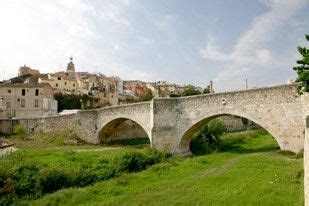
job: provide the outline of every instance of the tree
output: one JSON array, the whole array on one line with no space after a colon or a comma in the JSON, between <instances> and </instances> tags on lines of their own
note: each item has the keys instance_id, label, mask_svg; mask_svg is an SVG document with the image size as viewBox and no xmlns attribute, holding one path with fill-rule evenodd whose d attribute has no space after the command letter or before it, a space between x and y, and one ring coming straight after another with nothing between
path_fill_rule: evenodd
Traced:
<instances>
[{"instance_id":1,"label":"tree","mask_svg":"<svg viewBox=\"0 0 309 206\"><path fill-rule=\"evenodd\" d=\"M55 93L54 96L55 100L59 101L58 102L58 112L59 112L66 109L91 109L95 107L93 106L95 102L98 102L98 99L92 96L85 94L81 95L69 94Z\"/></svg>"},{"instance_id":2,"label":"tree","mask_svg":"<svg viewBox=\"0 0 309 206\"><path fill-rule=\"evenodd\" d=\"M206 87L203 91L203 94L209 94L210 92L210 90L208 86L207 89Z\"/></svg>"},{"instance_id":3,"label":"tree","mask_svg":"<svg viewBox=\"0 0 309 206\"><path fill-rule=\"evenodd\" d=\"M309 92L309 49L305 48L307 47L302 47L298 46L297 48L299 52L302 56L303 58L299 60L297 60L297 66L293 68L297 73L298 75L298 80L300 83L298 89L299 93L302 94L305 92ZM307 41L309 41L309 35L305 35Z\"/></svg>"},{"instance_id":4,"label":"tree","mask_svg":"<svg viewBox=\"0 0 309 206\"><path fill-rule=\"evenodd\" d=\"M197 95L201 94L201 91L200 91L195 87L191 85L188 85L184 90L182 94L182 96L188 96Z\"/></svg>"},{"instance_id":5,"label":"tree","mask_svg":"<svg viewBox=\"0 0 309 206\"><path fill-rule=\"evenodd\" d=\"M145 94L145 95L140 96L139 100L142 101L150 101L154 98L154 94L153 94L152 90L148 89L146 93Z\"/></svg>"},{"instance_id":6,"label":"tree","mask_svg":"<svg viewBox=\"0 0 309 206\"><path fill-rule=\"evenodd\" d=\"M194 135L190 143L190 149L192 153L196 155L200 155L210 153L214 151L215 150L219 149L220 145L220 136L224 133L225 133L227 129L225 125L221 120L217 119L214 119L204 124Z\"/></svg>"}]
</instances>

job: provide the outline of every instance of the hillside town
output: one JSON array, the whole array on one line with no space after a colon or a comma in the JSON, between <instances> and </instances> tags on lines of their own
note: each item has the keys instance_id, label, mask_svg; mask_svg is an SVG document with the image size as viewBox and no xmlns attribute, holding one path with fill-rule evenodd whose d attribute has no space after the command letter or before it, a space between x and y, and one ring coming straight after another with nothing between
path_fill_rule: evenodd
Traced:
<instances>
[{"instance_id":1,"label":"hillside town","mask_svg":"<svg viewBox=\"0 0 309 206\"><path fill-rule=\"evenodd\" d=\"M146 82L139 80L123 80L118 77L113 76L109 77L99 73L77 72L71 56L65 71L60 71L53 73L42 73L38 70L25 65L20 67L16 77L0 82L0 118L33 118L57 115L63 108L60 109L57 101L54 95L74 95L79 96L84 95L94 100L91 104L91 108L99 108L108 106L112 106L130 103L139 102L141 97L145 95L150 91L155 98L165 97L164 98L181 96L184 91L188 86L183 86L165 81L151 82ZM190 86L202 93L213 93L214 89L211 81L208 87L204 89L200 87Z\"/></svg>"}]
</instances>

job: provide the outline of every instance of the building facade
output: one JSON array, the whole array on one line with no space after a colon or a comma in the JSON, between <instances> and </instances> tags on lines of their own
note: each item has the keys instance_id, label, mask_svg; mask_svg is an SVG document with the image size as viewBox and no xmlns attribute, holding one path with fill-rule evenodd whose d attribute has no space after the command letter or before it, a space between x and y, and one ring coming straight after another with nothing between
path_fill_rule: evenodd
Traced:
<instances>
[{"instance_id":1,"label":"building facade","mask_svg":"<svg viewBox=\"0 0 309 206\"><path fill-rule=\"evenodd\" d=\"M48 116L52 116L57 114L57 101L54 100L53 95L53 91L52 87L48 84L44 83L19 83L15 84L5 83L0 83L0 118L32 118Z\"/></svg>"}]
</instances>

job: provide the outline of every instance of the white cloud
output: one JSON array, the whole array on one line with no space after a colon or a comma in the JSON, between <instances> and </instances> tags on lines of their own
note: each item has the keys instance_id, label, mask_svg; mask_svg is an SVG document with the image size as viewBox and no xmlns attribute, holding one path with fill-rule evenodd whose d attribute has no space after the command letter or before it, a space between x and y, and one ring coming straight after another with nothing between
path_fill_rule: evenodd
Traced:
<instances>
[{"instance_id":1,"label":"white cloud","mask_svg":"<svg viewBox=\"0 0 309 206\"><path fill-rule=\"evenodd\" d=\"M85 56L88 41L100 37L87 17L93 14L94 8L90 5L80 0L50 1L40 1L36 0L28 1L9 0L11 1L1 1L0 12L0 23L1 27L0 38L0 50L1 54L0 61L0 66L6 70L6 77L12 76L16 75L17 70L21 65L26 64L35 68L39 68L44 71L54 71L59 69L59 63L66 61L69 56Z\"/></svg>"},{"instance_id":2,"label":"white cloud","mask_svg":"<svg viewBox=\"0 0 309 206\"><path fill-rule=\"evenodd\" d=\"M1 27L0 38L0 78L2 81L3 71L5 71L5 79L16 76L19 67L25 64L42 72L52 72L64 69L70 56L74 56L74 61L78 71L85 70L94 72L97 71L110 74L111 75L115 74L126 77L134 75L150 78L150 74L144 73L136 69L131 69L128 63L122 62L118 55L107 49L109 46L118 52L124 50L129 47L123 39L115 37L115 35L124 34L129 35L126 31L134 29L125 15L126 9L134 3L133 0L121 0L107 4L102 4L98 6L93 6L90 2L81 0L53 0L47 1L33 0L29 1L25 0L2 0L0 3L0 23ZM141 41L143 45L152 46L153 40L141 37ZM97 65L105 65L101 68ZM111 30L106 31L106 28Z\"/></svg>"},{"instance_id":3,"label":"white cloud","mask_svg":"<svg viewBox=\"0 0 309 206\"><path fill-rule=\"evenodd\" d=\"M101 10L99 14L100 18L105 21L109 21L112 23L116 25L128 27L128 28L132 28L132 26L128 19L124 17L123 12L121 8L121 7L111 4L109 5L107 5L103 8Z\"/></svg>"},{"instance_id":4,"label":"white cloud","mask_svg":"<svg viewBox=\"0 0 309 206\"><path fill-rule=\"evenodd\" d=\"M256 56L259 62L262 63L269 63L271 61L272 57L272 55L269 50L265 49L261 49L256 51Z\"/></svg>"},{"instance_id":5,"label":"white cloud","mask_svg":"<svg viewBox=\"0 0 309 206\"><path fill-rule=\"evenodd\" d=\"M287 62L285 58L291 58L293 57L281 56L274 56L269 49L267 49L269 43L274 40L282 27L289 21L293 19L293 17L297 12L306 2L306 0L260 0L269 7L269 11L255 18L248 30L238 40L234 47L233 51L230 53L221 52L216 45L214 38L207 38L206 47L200 50L202 58L215 61L223 61L224 63L223 70L217 76L215 80L220 84L232 78L244 79L245 73L254 70L265 69L266 65L272 64L271 67L275 65L282 68L283 64L279 65L277 62ZM276 63L274 63L274 59L276 59Z\"/></svg>"},{"instance_id":6,"label":"white cloud","mask_svg":"<svg viewBox=\"0 0 309 206\"><path fill-rule=\"evenodd\" d=\"M220 51L219 50L213 37L209 37L207 40L206 47L200 50L200 53L203 58L208 59L219 61L226 61L231 60L231 55L229 54L224 53Z\"/></svg>"}]
</instances>

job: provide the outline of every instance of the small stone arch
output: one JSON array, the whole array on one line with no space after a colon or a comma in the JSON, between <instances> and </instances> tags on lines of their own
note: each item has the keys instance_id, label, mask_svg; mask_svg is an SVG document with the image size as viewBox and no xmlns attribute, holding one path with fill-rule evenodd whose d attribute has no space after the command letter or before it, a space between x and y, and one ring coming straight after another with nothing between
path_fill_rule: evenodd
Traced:
<instances>
[{"instance_id":1,"label":"small stone arch","mask_svg":"<svg viewBox=\"0 0 309 206\"><path fill-rule=\"evenodd\" d=\"M221 116L228 115L232 115L240 117L245 118L257 124L264 129L270 134L272 135L278 144L281 150L284 143L284 142L281 141L280 137L272 126L271 124L267 123L267 121L263 121L255 119L254 117L250 117L245 114L227 113L221 113L219 114L211 114L204 117L200 117L198 120L191 124L186 127L185 128L180 136L181 138L179 142L178 149L177 153L184 155L187 154L191 154L190 150L189 145L193 135L202 125L210 121L211 120Z\"/></svg>"},{"instance_id":2,"label":"small stone arch","mask_svg":"<svg viewBox=\"0 0 309 206\"><path fill-rule=\"evenodd\" d=\"M129 130L128 135L133 131L141 137L141 136L146 137L151 141L151 139L148 134L146 129L139 123L129 118L119 117L108 122L101 127L98 131L97 137L99 142L102 143L107 143L111 141L116 138L116 139L120 139L122 138L118 136L121 135L118 133L120 129L123 129L126 125L128 129ZM123 132L124 131L120 132L123 133Z\"/></svg>"}]
</instances>

